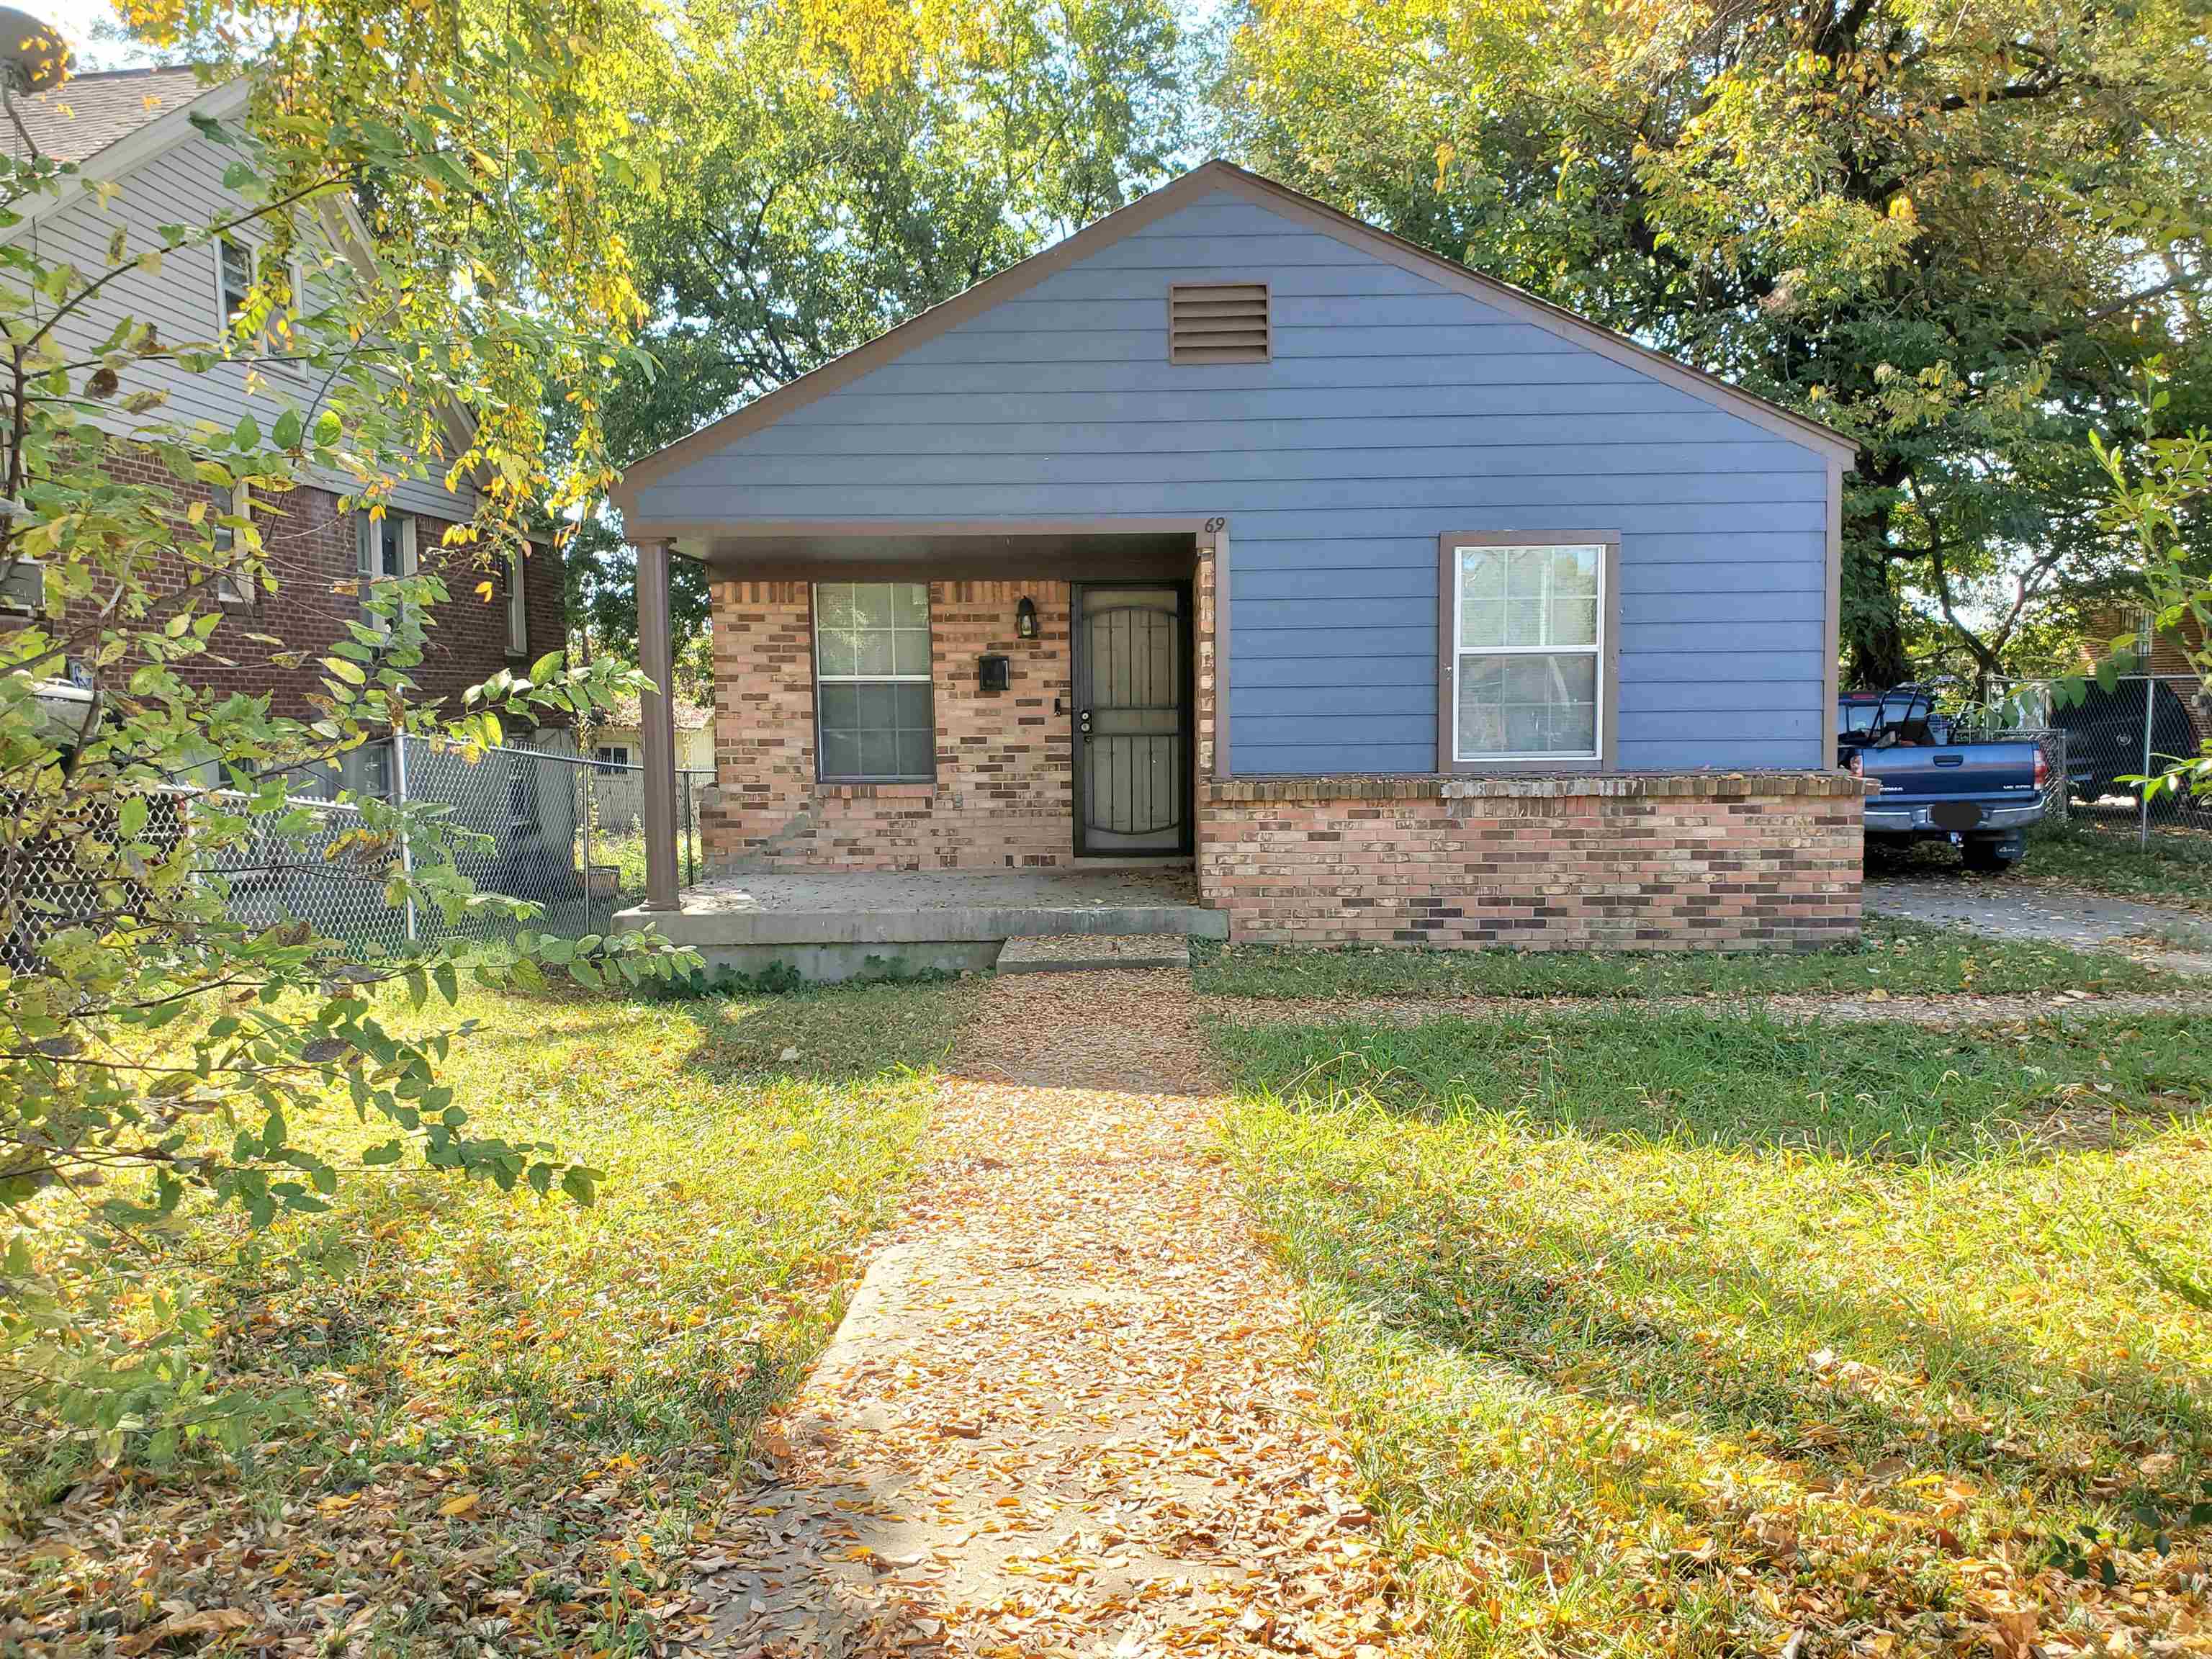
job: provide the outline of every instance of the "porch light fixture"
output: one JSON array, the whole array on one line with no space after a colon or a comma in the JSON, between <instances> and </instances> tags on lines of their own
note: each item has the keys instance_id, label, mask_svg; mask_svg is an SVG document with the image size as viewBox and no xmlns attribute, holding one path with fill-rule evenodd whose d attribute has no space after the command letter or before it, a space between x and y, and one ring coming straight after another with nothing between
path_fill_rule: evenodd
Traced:
<instances>
[{"instance_id":1,"label":"porch light fixture","mask_svg":"<svg viewBox=\"0 0 2212 1659\"><path fill-rule=\"evenodd\" d=\"M1032 599L1025 595L1018 600L1016 619L1017 636L1026 641L1038 638L1039 629L1036 608Z\"/></svg>"}]
</instances>

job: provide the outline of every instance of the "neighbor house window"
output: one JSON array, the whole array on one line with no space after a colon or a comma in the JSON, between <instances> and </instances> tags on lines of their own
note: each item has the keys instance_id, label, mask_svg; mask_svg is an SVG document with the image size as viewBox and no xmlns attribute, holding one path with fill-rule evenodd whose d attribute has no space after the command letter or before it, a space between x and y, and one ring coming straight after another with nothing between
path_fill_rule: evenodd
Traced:
<instances>
[{"instance_id":1,"label":"neighbor house window","mask_svg":"<svg viewBox=\"0 0 2212 1659\"><path fill-rule=\"evenodd\" d=\"M254 279L254 253L250 244L225 236L218 245L218 283L219 320L226 336L235 328L239 316L247 309Z\"/></svg>"},{"instance_id":2,"label":"neighbor house window","mask_svg":"<svg viewBox=\"0 0 2212 1659\"><path fill-rule=\"evenodd\" d=\"M602 744L595 746L594 759L597 769L602 772L611 773L629 767L632 762L629 745L618 744Z\"/></svg>"},{"instance_id":3,"label":"neighbor house window","mask_svg":"<svg viewBox=\"0 0 2212 1659\"><path fill-rule=\"evenodd\" d=\"M222 604L251 605L255 598L253 576L246 565L246 541L236 524L223 520L251 520L252 506L248 487L242 483L233 486L210 485L209 509L212 555L216 568L211 582L215 596Z\"/></svg>"},{"instance_id":4,"label":"neighbor house window","mask_svg":"<svg viewBox=\"0 0 2212 1659\"><path fill-rule=\"evenodd\" d=\"M1446 537L1441 561L1449 613L1443 620L1446 760L1451 765L1497 763L1593 763L1601 761L1605 745L1611 543L1601 540Z\"/></svg>"},{"instance_id":5,"label":"neighbor house window","mask_svg":"<svg viewBox=\"0 0 2212 1659\"><path fill-rule=\"evenodd\" d=\"M234 337L240 318L249 307L254 283L271 270L275 255L269 248L225 236L218 242L217 289L219 323L224 337ZM283 268L289 293L289 305L279 307L273 295L267 296L269 315L252 345L254 350L267 354L289 342L289 324L282 320L284 312L296 314L304 307L305 273L303 264L294 258Z\"/></svg>"},{"instance_id":6,"label":"neighbor house window","mask_svg":"<svg viewBox=\"0 0 2212 1659\"><path fill-rule=\"evenodd\" d=\"M367 610L379 585L414 575L418 567L415 524L410 515L387 514L378 519L362 511L356 515L357 532L357 573L367 624L380 632L388 632L392 614Z\"/></svg>"},{"instance_id":7,"label":"neighbor house window","mask_svg":"<svg viewBox=\"0 0 2212 1659\"><path fill-rule=\"evenodd\" d=\"M818 768L823 781L933 781L935 741L931 677L928 591L924 583L822 583L814 587Z\"/></svg>"},{"instance_id":8,"label":"neighbor house window","mask_svg":"<svg viewBox=\"0 0 2212 1659\"><path fill-rule=\"evenodd\" d=\"M523 552L518 548L506 567L507 606L507 653L513 656L526 655L528 647L525 566Z\"/></svg>"}]
</instances>

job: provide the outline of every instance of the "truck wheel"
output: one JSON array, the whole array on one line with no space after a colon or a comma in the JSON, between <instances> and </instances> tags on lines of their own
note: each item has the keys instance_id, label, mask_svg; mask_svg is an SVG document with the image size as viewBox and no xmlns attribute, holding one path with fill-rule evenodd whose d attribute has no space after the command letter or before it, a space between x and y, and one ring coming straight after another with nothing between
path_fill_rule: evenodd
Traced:
<instances>
[{"instance_id":1,"label":"truck wheel","mask_svg":"<svg viewBox=\"0 0 2212 1659\"><path fill-rule=\"evenodd\" d=\"M2002 841L1985 838L1966 840L1961 847L1965 867L1971 871L1986 873L1999 873L2009 869L2018 860L2018 854L2008 854Z\"/></svg>"}]
</instances>

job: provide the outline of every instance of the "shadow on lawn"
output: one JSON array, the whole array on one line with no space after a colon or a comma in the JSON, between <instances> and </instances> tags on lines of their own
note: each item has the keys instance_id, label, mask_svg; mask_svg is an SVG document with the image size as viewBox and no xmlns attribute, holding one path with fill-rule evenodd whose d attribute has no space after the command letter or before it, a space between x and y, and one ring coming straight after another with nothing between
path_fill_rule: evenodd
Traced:
<instances>
[{"instance_id":1,"label":"shadow on lawn","mask_svg":"<svg viewBox=\"0 0 2212 1659\"><path fill-rule=\"evenodd\" d=\"M981 992L976 981L913 981L807 987L793 992L690 998L543 999L550 1012L542 1030L489 1033L476 1040L526 1054L548 1046L632 1041L644 1024L658 1024L685 1048L673 1062L716 1084L781 1079L836 1085L895 1082L908 1072L928 1069L941 1061Z\"/></svg>"},{"instance_id":2,"label":"shadow on lawn","mask_svg":"<svg viewBox=\"0 0 2212 1659\"><path fill-rule=\"evenodd\" d=\"M1945 1031L1893 1024L1784 1024L1759 1013L1709 1015L1626 1008L1573 1018L1509 1012L1478 1019L1440 1018L1411 1026L1224 1027L1219 1038L1245 1089L1275 1094L1298 1109L1328 1109L1368 1098L1394 1115L1440 1121L1497 1113L1542 1133L1571 1133L1623 1142L1679 1143L1762 1153L1789 1150L1883 1164L1975 1164L1999 1155L2015 1162L2125 1139L2134 1127L2197 1121L2212 1097L2212 1038L2185 1015L2077 1026Z\"/></svg>"},{"instance_id":3,"label":"shadow on lawn","mask_svg":"<svg viewBox=\"0 0 2212 1659\"><path fill-rule=\"evenodd\" d=\"M2132 1464L2146 1447L2201 1445L2212 1427L2212 1406L2183 1380L2136 1367L2061 1362L1973 1317L1931 1318L1830 1283L1806 1289L1808 1260L1710 1260L1687 1249L1654 1249L1650 1237L1577 1224L1523 1225L1507 1237L1486 1205L1432 1192L1425 1203L1395 1187L1385 1203L1343 1182L1279 1234L1304 1275L1322 1281L1393 1329L1465 1355L1501 1360L1555 1395L1588 1397L1594 1416L1628 1404L1662 1418L1686 1413L1698 1429L1844 1482L1887 1460L1902 1459L1912 1472L1961 1471L2039 1495L2116 1503L2151 1501Z\"/></svg>"}]
</instances>

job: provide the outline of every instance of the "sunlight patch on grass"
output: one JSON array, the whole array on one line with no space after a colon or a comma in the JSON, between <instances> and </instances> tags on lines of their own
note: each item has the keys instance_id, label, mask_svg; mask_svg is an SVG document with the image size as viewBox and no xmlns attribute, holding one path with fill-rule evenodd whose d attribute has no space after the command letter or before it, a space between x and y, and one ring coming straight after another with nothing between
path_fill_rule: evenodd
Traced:
<instances>
[{"instance_id":1,"label":"sunlight patch on grass","mask_svg":"<svg viewBox=\"0 0 2212 1659\"><path fill-rule=\"evenodd\" d=\"M2212 1043L2179 1022L2019 1032L1966 1042L1887 1028L1810 1028L1802 1043L1756 1021L1669 1011L1595 1022L1447 1022L1414 1032L1221 1030L1242 1085L1225 1142L1253 1213L1306 1292L1318 1365L1351 1428L1392 1549L1428 1597L1449 1652L1616 1655L1779 1653L1801 1629L1802 1654L2075 1650L2123 1629L2138 1641L2195 1629L2203 1610L2196 1564L2211 1535L2212 1322L2157 1287L2118 1223L2156 1257L2195 1266L2212 1227L2212 1140L2193 1114L2212 1076Z\"/></svg>"}]
</instances>

